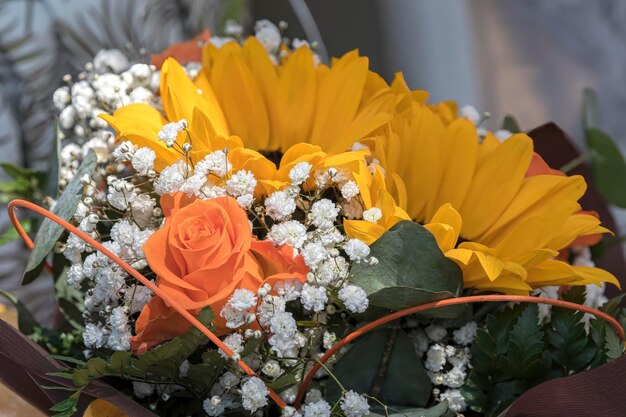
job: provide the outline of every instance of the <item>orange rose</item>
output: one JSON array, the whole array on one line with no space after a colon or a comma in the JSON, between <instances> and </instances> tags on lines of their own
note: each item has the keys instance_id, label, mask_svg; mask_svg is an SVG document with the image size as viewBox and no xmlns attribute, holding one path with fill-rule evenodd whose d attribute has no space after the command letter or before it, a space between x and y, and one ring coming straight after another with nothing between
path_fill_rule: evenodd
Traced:
<instances>
[{"instance_id":1,"label":"orange rose","mask_svg":"<svg viewBox=\"0 0 626 417\"><path fill-rule=\"evenodd\" d=\"M218 314L236 288L245 288L255 292L266 281L272 285L281 280L292 280L305 281L308 270L301 256L294 257L292 248L288 246L277 248L268 241L259 241L252 234L246 213L232 197L221 197L209 200L200 200L179 193L161 197L161 206L166 217L165 225L150 237L143 248L148 263L157 276L156 284L184 308L196 314L203 308L209 306L213 310L218 333L227 331L224 320ZM162 342L182 334L188 329L189 325L183 317L168 306L159 297L154 297L142 310L136 322L136 335L131 340L132 351L141 353Z\"/></svg>"}]
</instances>

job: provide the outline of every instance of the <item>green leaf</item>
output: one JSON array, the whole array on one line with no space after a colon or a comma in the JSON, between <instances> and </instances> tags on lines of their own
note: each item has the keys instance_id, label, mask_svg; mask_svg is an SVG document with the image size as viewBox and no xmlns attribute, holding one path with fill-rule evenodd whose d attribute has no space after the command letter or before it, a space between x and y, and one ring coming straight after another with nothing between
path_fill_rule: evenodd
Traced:
<instances>
[{"instance_id":1,"label":"green leaf","mask_svg":"<svg viewBox=\"0 0 626 417\"><path fill-rule=\"evenodd\" d=\"M399 412L388 413L388 417L439 417L443 416L447 412L449 408L447 400L445 400L428 409L424 408L406 409L402 410L398 410ZM371 416L382 416L382 414L376 414L372 413Z\"/></svg>"},{"instance_id":2,"label":"green leaf","mask_svg":"<svg viewBox=\"0 0 626 417\"><path fill-rule=\"evenodd\" d=\"M611 299L605 304L600 308L600 310L614 317L618 315L620 307L622 301L626 295L626 293L621 293Z\"/></svg>"},{"instance_id":3,"label":"green leaf","mask_svg":"<svg viewBox=\"0 0 626 417\"><path fill-rule=\"evenodd\" d=\"M85 386L92 380L107 376L128 377L163 381L163 383L174 383L180 379L179 370L181 363L192 355L198 347L206 342L207 338L195 327L191 327L184 335L175 338L139 356L134 356L128 351L117 351L107 360L98 357L90 359L83 367L74 370L73 375L74 384L79 387ZM195 365L190 365L190 373L182 379L188 379L194 376L198 379L198 389L202 391L209 388L205 384L211 382L211 375L218 376L226 361L222 359L222 362L205 364L210 366L199 367ZM203 324L208 325L213 321L213 314L208 306L199 313L198 318Z\"/></svg>"},{"instance_id":4,"label":"green leaf","mask_svg":"<svg viewBox=\"0 0 626 417\"><path fill-rule=\"evenodd\" d=\"M18 324L18 328L23 334L28 335L32 334L36 330L34 329L42 326L38 323L27 308L17 297L10 293L2 290L0 290L0 296L4 297L14 305L17 311Z\"/></svg>"},{"instance_id":5,"label":"green leaf","mask_svg":"<svg viewBox=\"0 0 626 417\"><path fill-rule=\"evenodd\" d=\"M5 232L0 235L0 245L8 243L12 241L20 239L20 236L17 231L14 227L9 227ZM20 221L20 223L25 232L29 234L32 233L34 226L35 222L31 219L27 219Z\"/></svg>"},{"instance_id":6,"label":"green leaf","mask_svg":"<svg viewBox=\"0 0 626 417\"><path fill-rule=\"evenodd\" d=\"M606 332L605 336L606 340L606 354L608 358L612 359L616 359L620 357L624 352L624 346L613 328L609 326L606 326Z\"/></svg>"},{"instance_id":7,"label":"green leaf","mask_svg":"<svg viewBox=\"0 0 626 417\"><path fill-rule=\"evenodd\" d=\"M29 181L33 179L40 180L44 179L45 173L39 170L31 169L19 166L9 163L0 163L0 167L5 171L5 173L15 179L25 179Z\"/></svg>"},{"instance_id":8,"label":"green leaf","mask_svg":"<svg viewBox=\"0 0 626 417\"><path fill-rule=\"evenodd\" d=\"M370 305L395 310L399 310L437 300L458 296L462 290L462 274L460 269L455 263L444 256L431 233L423 227L411 221L401 221L388 230L384 235L371 245L371 255L378 259L378 264L371 266L364 263L355 264L351 271L353 283L363 288L368 296ZM432 314L436 316L437 312L433 309Z\"/></svg>"},{"instance_id":9,"label":"green leaf","mask_svg":"<svg viewBox=\"0 0 626 417\"><path fill-rule=\"evenodd\" d=\"M50 408L50 411L54 411L61 412L69 410L75 409L77 401L71 398L68 398L56 404Z\"/></svg>"},{"instance_id":10,"label":"green leaf","mask_svg":"<svg viewBox=\"0 0 626 417\"><path fill-rule=\"evenodd\" d=\"M571 371L581 371L585 369L596 355L597 349L592 339L588 339L584 324L581 322L582 314L576 311L562 308L553 308L549 325L546 334L546 338L551 348L550 352L553 359L556 363L562 367L564 376L569 375Z\"/></svg>"},{"instance_id":11,"label":"green leaf","mask_svg":"<svg viewBox=\"0 0 626 417\"><path fill-rule=\"evenodd\" d=\"M272 389L280 391L286 389L295 385L301 382L302 372L302 365L297 365L287 370L281 375L279 377L272 381L271 380L265 381L266 385Z\"/></svg>"},{"instance_id":12,"label":"green leaf","mask_svg":"<svg viewBox=\"0 0 626 417\"><path fill-rule=\"evenodd\" d=\"M364 336L352 346L350 350L339 359L331 371L347 390L351 389L357 392L370 394L388 406L421 407L425 406L431 395L431 382L408 336L402 330L386 328L371 333ZM326 398L331 401L336 400L340 397L340 390L336 383L329 380L326 389Z\"/></svg>"},{"instance_id":13,"label":"green leaf","mask_svg":"<svg viewBox=\"0 0 626 417\"><path fill-rule=\"evenodd\" d=\"M608 134L596 128L590 128L586 130L586 135L588 146L594 153L594 157L591 164L593 181L603 198L608 202L626 209L626 162L619 148Z\"/></svg>"},{"instance_id":14,"label":"green leaf","mask_svg":"<svg viewBox=\"0 0 626 417\"><path fill-rule=\"evenodd\" d=\"M51 251L63 232L64 228L49 219L45 219L42 223L35 238L35 246L29 258L23 278L22 284L28 284L37 278L41 271L47 254ZM84 174L91 175L96 166L97 158L94 152L90 150L78 169L76 174L68 184L64 191L57 201L52 212L64 220L69 220L73 215L82 197L83 185L80 180Z\"/></svg>"},{"instance_id":15,"label":"green leaf","mask_svg":"<svg viewBox=\"0 0 626 417\"><path fill-rule=\"evenodd\" d=\"M541 366L544 352L543 333L538 324L538 309L536 304L530 304L524 310L510 333L508 353L503 363L505 370L508 374L517 378L527 378L532 377L541 371Z\"/></svg>"},{"instance_id":16,"label":"green leaf","mask_svg":"<svg viewBox=\"0 0 626 417\"><path fill-rule=\"evenodd\" d=\"M518 133L522 132L522 131L518 122L515 118L515 117L509 114L507 114L504 118L501 127L501 129L507 130L512 133Z\"/></svg>"},{"instance_id":17,"label":"green leaf","mask_svg":"<svg viewBox=\"0 0 626 417\"><path fill-rule=\"evenodd\" d=\"M82 360L77 359L73 357L70 357L62 355L56 355L52 354L54 355L49 355L49 357L58 360L68 363L71 363L77 365L82 366L86 365L86 362Z\"/></svg>"}]
</instances>

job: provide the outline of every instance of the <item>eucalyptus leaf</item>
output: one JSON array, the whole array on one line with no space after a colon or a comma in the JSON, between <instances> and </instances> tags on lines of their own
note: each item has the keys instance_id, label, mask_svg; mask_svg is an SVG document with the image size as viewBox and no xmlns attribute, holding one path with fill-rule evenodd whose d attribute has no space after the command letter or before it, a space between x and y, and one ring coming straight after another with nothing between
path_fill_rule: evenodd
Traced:
<instances>
[{"instance_id":1,"label":"eucalyptus leaf","mask_svg":"<svg viewBox=\"0 0 626 417\"><path fill-rule=\"evenodd\" d=\"M35 239L35 245L33 250L30 255L22 281L23 285L30 283L38 277L42 269L46 257L60 237L64 229L51 220L46 219L42 222ZM75 174L57 201L52 211L52 213L65 220L69 220L74 214L82 196L83 185L79 179L84 175L91 175L96 166L97 160L96 154L90 150Z\"/></svg>"},{"instance_id":2,"label":"eucalyptus leaf","mask_svg":"<svg viewBox=\"0 0 626 417\"><path fill-rule=\"evenodd\" d=\"M593 181L603 198L608 202L626 209L626 162L619 148L614 141L609 135L597 128L590 128L586 130L586 137L589 148L593 151L593 156L591 164Z\"/></svg>"},{"instance_id":3,"label":"eucalyptus leaf","mask_svg":"<svg viewBox=\"0 0 626 417\"><path fill-rule=\"evenodd\" d=\"M379 260L375 266L364 263L355 264L351 269L352 282L365 290L368 296L370 305L393 310L399 310L437 300L458 296L462 290L462 274L460 269L455 263L444 256L431 233L423 227L411 221L401 221L388 230L384 235L371 245L371 255ZM437 316L437 311L433 310L430 315ZM449 311L444 317L450 317Z\"/></svg>"},{"instance_id":4,"label":"eucalyptus leaf","mask_svg":"<svg viewBox=\"0 0 626 417\"><path fill-rule=\"evenodd\" d=\"M6 291L0 290L0 296L4 297L13 304L17 311L18 324L18 328L23 334L28 335L32 334L34 332L35 328L40 327L39 323L36 321L30 312L22 302L14 295Z\"/></svg>"},{"instance_id":5,"label":"eucalyptus leaf","mask_svg":"<svg viewBox=\"0 0 626 417\"><path fill-rule=\"evenodd\" d=\"M430 408L422 408L410 409L398 410L398 412L387 413L387 417L439 417L444 416L449 409L447 400L445 400ZM382 414L378 414L372 413L371 416L382 416Z\"/></svg>"},{"instance_id":6,"label":"eucalyptus leaf","mask_svg":"<svg viewBox=\"0 0 626 417\"><path fill-rule=\"evenodd\" d=\"M371 333L364 336L351 347L349 351L340 358L332 369L334 375L346 389L362 393L368 393L390 407L425 407L431 395L431 382L407 334L399 329L384 328ZM331 401L337 400L341 394L341 390L334 382L329 380L326 389L326 398Z\"/></svg>"}]
</instances>

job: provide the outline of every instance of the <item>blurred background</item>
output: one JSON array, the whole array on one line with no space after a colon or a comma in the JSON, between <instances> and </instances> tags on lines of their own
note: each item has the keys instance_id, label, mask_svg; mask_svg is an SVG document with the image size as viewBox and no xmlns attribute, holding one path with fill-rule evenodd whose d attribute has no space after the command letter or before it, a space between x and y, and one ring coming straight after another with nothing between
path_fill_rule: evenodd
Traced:
<instances>
[{"instance_id":1,"label":"blurred background","mask_svg":"<svg viewBox=\"0 0 626 417\"><path fill-rule=\"evenodd\" d=\"M235 19L249 29L257 18L289 22L286 35L320 42L320 55L337 56L355 48L370 58L370 67L390 80L396 71L402 71L410 87L431 91L431 101L452 99L492 114L485 127L498 129L505 114L513 114L524 131L553 120L580 145L584 143L581 122L582 90L588 87L596 90L601 124L626 150L626 119L622 114L626 108L626 19L626 3L622 0L524 0L342 0L223 0L0 0L0 161L46 170L54 139L52 93L61 83L64 74L77 74L100 48L118 48L136 54L159 52L170 44L190 38L207 27L219 35L226 19ZM36 311L53 298L45 280L37 280L39 286L20 287L21 274L28 253L22 242L14 241L0 247L0 288L15 293ZM0 207L0 234L10 227L4 207ZM614 211L620 225L624 225L622 212Z\"/></svg>"}]
</instances>

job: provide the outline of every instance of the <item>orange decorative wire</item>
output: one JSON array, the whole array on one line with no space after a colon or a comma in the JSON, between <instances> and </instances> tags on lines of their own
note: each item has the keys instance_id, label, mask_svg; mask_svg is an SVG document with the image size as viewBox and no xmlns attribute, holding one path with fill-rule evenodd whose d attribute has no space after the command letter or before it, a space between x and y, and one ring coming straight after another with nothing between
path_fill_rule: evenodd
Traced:
<instances>
[{"instance_id":1,"label":"orange decorative wire","mask_svg":"<svg viewBox=\"0 0 626 417\"><path fill-rule=\"evenodd\" d=\"M113 253L79 229L52 213L28 201L16 199L10 202L8 206L10 220L28 247L33 250L34 244L19 222L14 209L19 206L32 210L58 224L70 232L73 233L120 266L128 273L147 287L156 295L160 297L170 306L185 318L188 322L199 330L232 359L234 352L227 346L212 332L195 317L181 306L169 295ZM267 387L270 396L279 407L285 408L286 404L275 391ZM237 361L238 366L248 375L255 375L255 372L241 359Z\"/></svg>"},{"instance_id":2,"label":"orange decorative wire","mask_svg":"<svg viewBox=\"0 0 626 417\"><path fill-rule=\"evenodd\" d=\"M614 327L621 340L625 339L624 330L616 319L605 313L589 307L565 301L538 297L513 295L482 295L453 298L432 302L398 311L367 324L351 333L328 350L306 375L299 389L294 406L299 407L309 384L323 364L327 361L341 348L368 332L393 320L412 314L436 308L460 304L483 302L524 302L540 304L546 304L580 311L591 314L606 321ZM34 244L17 219L15 208L19 206L32 210L53 221L80 238L120 266L128 273L148 288L184 317L188 322L199 330L231 358L235 353L196 318L157 286L134 269L116 255L86 234L68 222L40 207L27 201L17 199L10 202L8 206L10 220L28 247L33 250ZM269 395L281 409L287 406L277 393L268 387ZM254 371L242 360L238 360L237 364L247 375L255 375Z\"/></svg>"}]
</instances>

